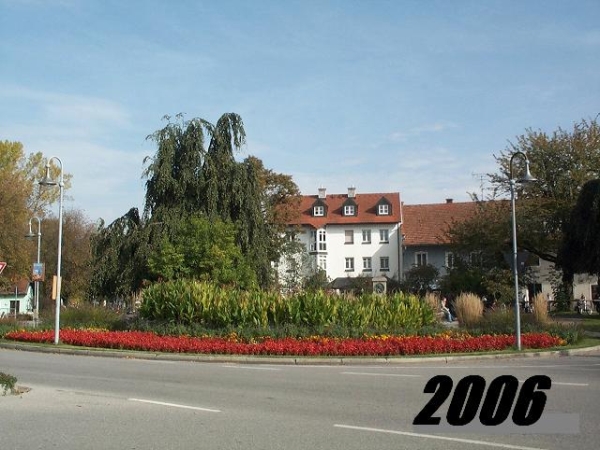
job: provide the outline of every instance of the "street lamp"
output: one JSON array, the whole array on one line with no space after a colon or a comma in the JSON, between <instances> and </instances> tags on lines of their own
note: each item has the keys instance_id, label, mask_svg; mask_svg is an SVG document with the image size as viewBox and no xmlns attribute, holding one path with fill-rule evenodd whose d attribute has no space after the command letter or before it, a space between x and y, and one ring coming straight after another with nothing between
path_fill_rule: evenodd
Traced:
<instances>
[{"instance_id":1,"label":"street lamp","mask_svg":"<svg viewBox=\"0 0 600 450\"><path fill-rule=\"evenodd\" d=\"M517 350L521 350L520 308L519 301L518 263L517 244L517 231L515 205L515 187L517 182L522 183L533 182L537 180L530 174L529 161L525 153L518 151L511 156L509 170L509 182L511 194L512 233L513 252L512 256L515 294L515 328L516 344ZM518 156L523 159L525 163L525 168L526 172L523 178L515 179L513 175L513 160Z\"/></svg>"},{"instance_id":2,"label":"street lamp","mask_svg":"<svg viewBox=\"0 0 600 450\"><path fill-rule=\"evenodd\" d=\"M29 218L29 230L28 234L26 234L25 238L33 238L37 236L37 264L40 264L41 252L41 220L39 217ZM36 278L35 285L35 303L34 324L36 324L39 319L39 291L40 287L39 282ZM37 234L33 233L32 228L32 220L35 219L38 221Z\"/></svg>"},{"instance_id":3,"label":"street lamp","mask_svg":"<svg viewBox=\"0 0 600 450\"><path fill-rule=\"evenodd\" d=\"M42 186L54 186L58 184L60 192L59 203L59 222L58 241L57 274L56 299L55 327L54 340L55 345L59 343L59 339L61 296L61 273L62 239L62 224L63 202L63 192L64 188L63 169L62 161L57 157L51 157L46 164L46 173L43 179L38 182ZM58 183L51 178L50 171L50 162L54 159L59 163L60 169L60 178Z\"/></svg>"}]
</instances>

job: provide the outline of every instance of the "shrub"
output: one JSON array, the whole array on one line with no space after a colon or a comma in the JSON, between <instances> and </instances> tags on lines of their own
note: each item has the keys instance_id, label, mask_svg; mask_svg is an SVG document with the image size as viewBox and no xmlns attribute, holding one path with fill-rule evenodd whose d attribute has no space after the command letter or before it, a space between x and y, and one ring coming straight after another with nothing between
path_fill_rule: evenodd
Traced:
<instances>
[{"instance_id":1,"label":"shrub","mask_svg":"<svg viewBox=\"0 0 600 450\"><path fill-rule=\"evenodd\" d=\"M540 292L534 296L532 303L533 309L532 313L533 315L534 321L540 324L545 324L549 322L548 311L548 303L544 294Z\"/></svg>"},{"instance_id":2,"label":"shrub","mask_svg":"<svg viewBox=\"0 0 600 450\"><path fill-rule=\"evenodd\" d=\"M15 390L15 386L17 381L17 378L11 375L1 372L0 373L0 387L2 388L3 394L4 395L5 395L10 391L12 394Z\"/></svg>"},{"instance_id":3,"label":"shrub","mask_svg":"<svg viewBox=\"0 0 600 450\"><path fill-rule=\"evenodd\" d=\"M483 304L481 300L477 295L470 293L462 293L456 298L454 306L458 321L464 326L471 327L480 323L483 313Z\"/></svg>"},{"instance_id":4,"label":"shrub","mask_svg":"<svg viewBox=\"0 0 600 450\"><path fill-rule=\"evenodd\" d=\"M84 327L101 328L113 330L122 328L122 323L124 319L124 315L107 307L99 306L95 306L89 304L81 304L75 307L70 307L61 309L60 320L61 327L66 327L75 328ZM54 317L55 309L47 311L44 315L44 322L47 327L54 323Z\"/></svg>"},{"instance_id":5,"label":"shrub","mask_svg":"<svg viewBox=\"0 0 600 450\"><path fill-rule=\"evenodd\" d=\"M333 295L322 291L304 292L284 298L276 292L250 291L222 288L209 283L186 280L176 280L152 285L143 290L143 300L140 310L141 318L151 321L166 322L185 325L198 324L207 328L245 327L268 328L289 325L317 329L332 327L351 328L362 330L372 328L384 330L403 328L415 329L434 322L434 313L431 307L414 296L397 293L386 297L368 293L355 297Z\"/></svg>"}]
</instances>

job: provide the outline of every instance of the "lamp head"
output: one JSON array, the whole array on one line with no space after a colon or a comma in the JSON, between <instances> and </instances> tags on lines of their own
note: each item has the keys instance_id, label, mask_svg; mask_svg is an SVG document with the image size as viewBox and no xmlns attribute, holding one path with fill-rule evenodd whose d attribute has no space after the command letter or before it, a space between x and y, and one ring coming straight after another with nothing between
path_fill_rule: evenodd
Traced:
<instances>
[{"instance_id":1,"label":"lamp head","mask_svg":"<svg viewBox=\"0 0 600 450\"><path fill-rule=\"evenodd\" d=\"M530 171L529 161L527 159L526 162L526 171L524 176L518 180L521 183L526 183L535 182L538 180L534 177L533 177Z\"/></svg>"},{"instance_id":2,"label":"lamp head","mask_svg":"<svg viewBox=\"0 0 600 450\"><path fill-rule=\"evenodd\" d=\"M39 181L39 184L43 186L53 186L57 185L57 182L53 180L50 174L50 166L48 163L46 166L46 173L43 179Z\"/></svg>"},{"instance_id":3,"label":"lamp head","mask_svg":"<svg viewBox=\"0 0 600 450\"><path fill-rule=\"evenodd\" d=\"M30 219L29 221L29 231L25 236L25 238L31 239L35 237L36 237L36 233L35 235L32 230L32 224Z\"/></svg>"}]
</instances>

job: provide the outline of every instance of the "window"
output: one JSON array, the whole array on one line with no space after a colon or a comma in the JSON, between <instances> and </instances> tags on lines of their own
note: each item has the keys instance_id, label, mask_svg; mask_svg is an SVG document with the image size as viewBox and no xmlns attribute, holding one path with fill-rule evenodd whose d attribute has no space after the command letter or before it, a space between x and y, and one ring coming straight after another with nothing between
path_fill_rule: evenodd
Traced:
<instances>
[{"instance_id":1,"label":"window","mask_svg":"<svg viewBox=\"0 0 600 450\"><path fill-rule=\"evenodd\" d=\"M19 314L20 310L20 300L11 300L10 303L10 315L14 315Z\"/></svg>"},{"instance_id":2,"label":"window","mask_svg":"<svg viewBox=\"0 0 600 450\"><path fill-rule=\"evenodd\" d=\"M482 263L482 256L481 252L471 252L469 256L470 264L476 266L480 266Z\"/></svg>"},{"instance_id":3,"label":"window","mask_svg":"<svg viewBox=\"0 0 600 450\"><path fill-rule=\"evenodd\" d=\"M450 269L454 268L455 264L455 260L454 255L452 252L446 252L445 259L445 264L446 268Z\"/></svg>"},{"instance_id":4,"label":"window","mask_svg":"<svg viewBox=\"0 0 600 450\"><path fill-rule=\"evenodd\" d=\"M390 213L389 211L390 209L388 204L380 204L378 207L378 215L389 215Z\"/></svg>"},{"instance_id":5,"label":"window","mask_svg":"<svg viewBox=\"0 0 600 450\"><path fill-rule=\"evenodd\" d=\"M390 269L389 264L389 257L380 257L380 269L382 272L391 270Z\"/></svg>"},{"instance_id":6,"label":"window","mask_svg":"<svg viewBox=\"0 0 600 450\"><path fill-rule=\"evenodd\" d=\"M345 259L345 270L348 271L354 271L354 258L348 257L346 258Z\"/></svg>"},{"instance_id":7,"label":"window","mask_svg":"<svg viewBox=\"0 0 600 450\"><path fill-rule=\"evenodd\" d=\"M326 241L326 231L322 229L318 231L318 250L321 251L325 251L327 250Z\"/></svg>"},{"instance_id":8,"label":"window","mask_svg":"<svg viewBox=\"0 0 600 450\"><path fill-rule=\"evenodd\" d=\"M354 216L355 214L355 206L353 205L345 205L344 208L343 212L344 216Z\"/></svg>"},{"instance_id":9,"label":"window","mask_svg":"<svg viewBox=\"0 0 600 450\"><path fill-rule=\"evenodd\" d=\"M363 257L363 271L371 271L372 269L372 258L370 257Z\"/></svg>"},{"instance_id":10,"label":"window","mask_svg":"<svg viewBox=\"0 0 600 450\"><path fill-rule=\"evenodd\" d=\"M389 230L385 229L381 229L379 230L380 238L380 243L389 243Z\"/></svg>"},{"instance_id":11,"label":"window","mask_svg":"<svg viewBox=\"0 0 600 450\"><path fill-rule=\"evenodd\" d=\"M314 206L313 211L313 216L324 216L325 210L324 206Z\"/></svg>"},{"instance_id":12,"label":"window","mask_svg":"<svg viewBox=\"0 0 600 450\"><path fill-rule=\"evenodd\" d=\"M311 230L310 233L309 251L312 252L318 251L317 250L317 231L315 230Z\"/></svg>"},{"instance_id":13,"label":"window","mask_svg":"<svg viewBox=\"0 0 600 450\"><path fill-rule=\"evenodd\" d=\"M419 252L415 253L415 262L416 266L424 266L428 264L427 257L427 252Z\"/></svg>"},{"instance_id":14,"label":"window","mask_svg":"<svg viewBox=\"0 0 600 450\"><path fill-rule=\"evenodd\" d=\"M353 244L354 242L354 234L353 230L345 230L345 244Z\"/></svg>"},{"instance_id":15,"label":"window","mask_svg":"<svg viewBox=\"0 0 600 450\"><path fill-rule=\"evenodd\" d=\"M327 256L325 255L319 255L317 262L318 267L321 269L326 271L327 269Z\"/></svg>"},{"instance_id":16,"label":"window","mask_svg":"<svg viewBox=\"0 0 600 450\"><path fill-rule=\"evenodd\" d=\"M371 242L371 230L369 229L366 229L362 230L362 243L365 244L370 244Z\"/></svg>"}]
</instances>

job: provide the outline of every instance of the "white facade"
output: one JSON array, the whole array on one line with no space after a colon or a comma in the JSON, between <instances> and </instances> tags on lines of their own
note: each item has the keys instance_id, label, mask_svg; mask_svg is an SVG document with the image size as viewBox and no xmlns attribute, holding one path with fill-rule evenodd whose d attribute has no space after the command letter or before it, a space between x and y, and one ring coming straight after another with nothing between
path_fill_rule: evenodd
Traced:
<instances>
[{"instance_id":1,"label":"white facade","mask_svg":"<svg viewBox=\"0 0 600 450\"><path fill-rule=\"evenodd\" d=\"M399 271L399 224L351 224L347 225L327 225L323 228L310 230L307 226L298 237L301 243L305 245L315 264L326 272L328 278L333 279L344 277L371 276L385 276L397 279Z\"/></svg>"}]
</instances>

